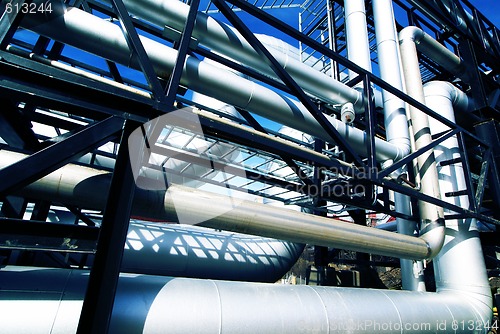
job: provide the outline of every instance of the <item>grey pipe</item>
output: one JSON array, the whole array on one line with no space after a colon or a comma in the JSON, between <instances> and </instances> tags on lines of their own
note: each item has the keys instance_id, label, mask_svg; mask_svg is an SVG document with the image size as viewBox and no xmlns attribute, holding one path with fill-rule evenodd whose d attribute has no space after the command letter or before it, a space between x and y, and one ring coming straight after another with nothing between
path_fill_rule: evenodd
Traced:
<instances>
[{"instance_id":1,"label":"grey pipe","mask_svg":"<svg viewBox=\"0 0 500 334\"><path fill-rule=\"evenodd\" d=\"M472 309L477 313L483 324L491 321L491 292L479 237L476 219L447 219L446 226L445 249L454 244L460 244L450 252L441 252L434 260L437 286L446 289L463 284L462 293L470 296L469 301ZM460 158L461 152L456 135L435 146L434 151L438 165L440 190L445 201L460 207L469 208L469 199L467 195L451 197L444 196L445 193L456 192L467 188L463 166L459 163L443 166L439 163L453 159ZM426 105L433 110L439 111L440 115L453 122L455 121L455 112L467 110L468 100L467 96L449 82L430 82L424 86ZM449 127L436 120L430 119L430 126L432 134L437 134L449 130ZM475 263L473 271L467 267L469 263ZM444 210L448 213L454 213Z\"/></svg>"},{"instance_id":2,"label":"grey pipe","mask_svg":"<svg viewBox=\"0 0 500 334\"><path fill-rule=\"evenodd\" d=\"M397 33L394 20L388 19L394 17L392 0L374 0L372 3L380 74L381 78L400 91L404 90ZM386 130L386 138L388 142L401 146L405 146L410 152L410 139L404 101L383 89L382 93L384 104L384 123ZM423 263L409 260L401 259L401 272L403 289L418 291L425 291L425 284L423 274ZM394 192L394 201L395 211L412 216L410 197ZM396 217L398 233L414 236L416 227L414 222ZM406 167L393 172L396 179L401 174L407 172ZM389 167L393 162L390 160L383 163L383 168Z\"/></svg>"},{"instance_id":3,"label":"grey pipe","mask_svg":"<svg viewBox=\"0 0 500 334\"><path fill-rule=\"evenodd\" d=\"M344 12L346 31L346 40L348 56L349 60L368 71L371 72L371 52L370 52L365 9L365 0L350 0L344 2ZM351 80L358 76L356 72L349 70L349 79ZM357 87L362 86L362 82Z\"/></svg>"},{"instance_id":4,"label":"grey pipe","mask_svg":"<svg viewBox=\"0 0 500 334\"><path fill-rule=\"evenodd\" d=\"M241 35L237 30L203 13L198 12L192 36L201 44L215 51L272 77L277 77L273 71L260 57L253 48ZM276 59L299 84L304 90L314 96L334 105L340 105L349 102L353 103L357 109L363 110L362 96L359 92L343 84L299 61L292 56L270 47L269 50ZM129 12L161 27L169 27L179 31L183 31L189 10L189 6L182 2L175 0L125 0L124 2Z\"/></svg>"},{"instance_id":5,"label":"grey pipe","mask_svg":"<svg viewBox=\"0 0 500 334\"><path fill-rule=\"evenodd\" d=\"M453 15L453 18L457 18L455 22L457 25L459 30L465 34L471 36L476 35L473 31L473 27L469 26L471 25L475 26L476 29L480 29L483 34L490 34L490 37L493 37L491 31L480 28L477 22L471 13L467 11L464 6L464 10L466 17L464 18L460 12L454 8L454 3L449 0L442 0L442 3L446 9L448 15ZM421 1L409 0L410 5L411 4L430 17L431 17L438 25L440 21L435 15L420 4ZM484 36L481 42L485 49L492 53L494 53L491 49L489 42ZM443 25L442 28L446 28ZM456 34L455 37L459 37Z\"/></svg>"},{"instance_id":6,"label":"grey pipe","mask_svg":"<svg viewBox=\"0 0 500 334\"><path fill-rule=\"evenodd\" d=\"M463 284L448 284L444 281L438 281L438 293L412 292L404 291L249 283L121 274L118 285L110 326L110 333L162 333L166 332L191 334L200 333L254 333L285 334L311 332L320 333L442 333L475 333L486 332L488 320L484 313L492 311L486 303L486 287L472 288ZM2 333L71 333L76 331L89 272L78 270L8 267L0 269L0 308L2 312ZM456 240L457 244L450 243L449 255L454 257L455 265L465 271L476 271L475 262L465 262L456 256L476 254L468 251L460 254L452 250L465 247L468 240ZM474 286L475 282L466 279L464 283ZM460 281L463 276L454 276Z\"/></svg>"},{"instance_id":7,"label":"grey pipe","mask_svg":"<svg viewBox=\"0 0 500 334\"><path fill-rule=\"evenodd\" d=\"M304 248L303 244L293 243L280 240L253 236L223 231L217 231L196 226L132 221L129 227L121 267L121 272L155 275L245 281L274 283L284 276L296 262Z\"/></svg>"},{"instance_id":8,"label":"grey pipe","mask_svg":"<svg viewBox=\"0 0 500 334\"><path fill-rule=\"evenodd\" d=\"M187 56L181 83L194 90L222 101L228 104L242 108L323 139L329 142L333 141L302 104L230 72L221 70L195 58ZM125 39L119 27L78 9L73 8L63 13L59 13L47 21L42 15L35 15L26 16L25 26L38 33L131 67L139 68L136 57L131 56ZM173 49L152 40L143 37L141 40L158 75L167 78L175 64L177 52ZM366 134L361 130L351 127L332 117L327 117L332 124L343 137L347 139L360 154L366 154ZM390 159L399 160L408 153L404 149L376 138L377 158L382 161Z\"/></svg>"},{"instance_id":9,"label":"grey pipe","mask_svg":"<svg viewBox=\"0 0 500 334\"><path fill-rule=\"evenodd\" d=\"M399 37L400 39L400 49L404 76L407 94L416 100L425 104L425 100L423 90L415 40L405 32L401 32ZM445 229L443 223L444 214L442 208L430 203L420 201L419 206L421 224L422 237L432 244L434 251L433 256L436 256L443 244L444 240ZM415 174L421 193L440 199L440 195L437 170L434 155L432 151L427 151L416 158ZM432 142L429 126L428 116L417 108L409 105L408 110L409 115L412 151L416 151Z\"/></svg>"},{"instance_id":10,"label":"grey pipe","mask_svg":"<svg viewBox=\"0 0 500 334\"><path fill-rule=\"evenodd\" d=\"M334 219L312 215L291 210L239 199L175 185L169 187L167 191L154 191L137 188L132 211L133 215L166 221L176 221L180 220L184 223L248 234L257 235L302 243L338 248L411 259L425 259L432 255L433 251L426 240L348 223ZM54 201L102 211L108 192L111 174L85 167L69 164L20 190L20 194L29 198L50 198ZM24 157L22 154L5 151L1 151L0 167L4 167Z\"/></svg>"}]
</instances>

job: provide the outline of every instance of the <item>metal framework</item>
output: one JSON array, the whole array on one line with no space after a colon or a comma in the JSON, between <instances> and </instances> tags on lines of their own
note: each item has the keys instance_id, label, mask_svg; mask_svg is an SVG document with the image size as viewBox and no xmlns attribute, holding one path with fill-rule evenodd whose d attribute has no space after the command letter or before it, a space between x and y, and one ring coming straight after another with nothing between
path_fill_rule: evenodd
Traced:
<instances>
[{"instance_id":1,"label":"metal framework","mask_svg":"<svg viewBox=\"0 0 500 334\"><path fill-rule=\"evenodd\" d=\"M418 217L395 211L390 193L395 192L410 196L414 207L419 200L434 204L452 211L445 219L476 218L495 231L499 223L500 192L499 167L498 126L500 107L500 45L498 29L465 0L453 0L451 10L438 1L395 0L394 5L408 16L400 18L399 28L409 24L421 27L443 44L459 53L467 65L467 77L457 78L423 54L421 72L424 81L451 80L476 100L476 109L469 114L476 121L473 127L467 119L454 123L396 89L378 77L346 59L345 31L342 1L267 1L217 0L201 4L199 0L193 0L183 32L174 41L166 30L130 15L122 0L113 0L109 3L93 0L68 1L68 4L119 23L141 71L133 71L111 61L99 59L106 66L97 66L63 43L21 29L24 13L6 10L7 1L1 4L0 35L0 136L4 142L1 149L28 154L27 158L3 167L0 171L1 218L0 247L7 263L22 252L35 251L96 254L79 327L79 333L104 332L110 317L134 190L126 141L133 128L185 105L205 110L198 115L204 132L202 138L196 132L171 126L157 130L156 135L162 139L151 147L163 162L151 169L205 182L216 187L229 187L263 200L279 201L289 205L295 205L325 216L338 216L340 211L364 209L368 213L382 213L415 221ZM188 55L220 62L268 86L296 97L333 141L327 146L281 134L251 113L240 108L241 118L228 115L192 100L189 89L180 83L185 60ZM301 60L319 62L322 71L352 87L361 82L365 112L354 122L368 134L364 154L360 154L325 118L326 114L339 115L338 108L310 97L285 70L236 13L244 12L299 43ZM375 138L384 136L384 125L371 88L384 89L448 126L450 130L435 136L432 143L384 169L377 163ZM70 162L113 172L107 203L103 211L90 211L70 204L53 202L50 198L31 198L18 190ZM459 138L461 158L447 164L462 164L466 176L467 188L446 196L468 195L471 204L469 208L460 207L418 192L412 172L393 180L392 172L411 163L416 157L455 135ZM213 15L221 15L235 27L273 70L279 80L270 78L200 46L192 36L196 12L201 9ZM145 33L176 49L179 55L168 79L158 77L139 37ZM75 215L75 226L41 223L47 220L50 206L62 205ZM267 12L271 9L287 10L301 8L299 29L291 27ZM211 155L210 147L223 146L228 154L239 152L238 158L232 160ZM373 63L377 64L372 13L367 16ZM204 139L208 143L206 152L193 153L188 143ZM183 170L172 170L167 166L172 157L188 164ZM192 175L188 166L211 166L204 175ZM185 145L172 145L169 137L176 135L185 137ZM468 17L471 28L466 31L458 23L458 17ZM220 170L233 172L222 179L212 177ZM349 82L346 70L355 71L359 76ZM61 237L68 239L78 250L58 241ZM53 136L36 131L40 127L46 128ZM319 182L321 190L318 194L311 191ZM9 3L21 5L30 1L16 0ZM26 210L34 205L33 213L30 218ZM44 244L31 242L41 236Z\"/></svg>"}]
</instances>

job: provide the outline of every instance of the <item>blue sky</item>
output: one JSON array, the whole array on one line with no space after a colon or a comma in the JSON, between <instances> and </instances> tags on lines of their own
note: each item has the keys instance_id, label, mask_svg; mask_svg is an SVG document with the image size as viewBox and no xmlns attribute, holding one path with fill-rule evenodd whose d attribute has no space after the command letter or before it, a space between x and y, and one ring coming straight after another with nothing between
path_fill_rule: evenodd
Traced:
<instances>
[{"instance_id":1,"label":"blue sky","mask_svg":"<svg viewBox=\"0 0 500 334\"><path fill-rule=\"evenodd\" d=\"M468 0L474 6L494 24L499 28L500 26L500 0Z\"/></svg>"}]
</instances>

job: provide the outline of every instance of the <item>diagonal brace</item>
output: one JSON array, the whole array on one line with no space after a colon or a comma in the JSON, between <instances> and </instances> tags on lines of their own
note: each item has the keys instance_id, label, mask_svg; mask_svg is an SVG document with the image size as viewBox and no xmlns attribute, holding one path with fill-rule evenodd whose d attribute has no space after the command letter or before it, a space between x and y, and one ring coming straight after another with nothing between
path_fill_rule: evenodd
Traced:
<instances>
[{"instance_id":1,"label":"diagonal brace","mask_svg":"<svg viewBox=\"0 0 500 334\"><path fill-rule=\"evenodd\" d=\"M65 140L58 142L0 170L0 196L5 195L15 190L25 186L56 170L78 156L98 147L109 140L122 131L124 119L112 116L104 120L85 127L84 129L70 136Z\"/></svg>"}]
</instances>

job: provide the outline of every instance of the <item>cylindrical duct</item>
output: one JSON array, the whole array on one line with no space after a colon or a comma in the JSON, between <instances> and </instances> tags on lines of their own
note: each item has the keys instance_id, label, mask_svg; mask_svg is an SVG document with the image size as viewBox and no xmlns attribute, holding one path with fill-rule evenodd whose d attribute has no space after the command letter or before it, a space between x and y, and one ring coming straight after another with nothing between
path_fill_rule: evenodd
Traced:
<instances>
[{"instance_id":1,"label":"cylindrical duct","mask_svg":"<svg viewBox=\"0 0 500 334\"><path fill-rule=\"evenodd\" d=\"M392 0L375 0L372 2L380 73L381 78L400 91L404 91L400 57L397 34L394 18ZM405 146L410 152L410 138L404 101L384 89L382 92L384 104L384 123L386 131L386 138L388 142L401 146ZM404 289L418 291L425 291L425 285L423 275L423 264L409 260L401 259L401 266L402 284ZM394 197L395 211L412 216L410 197L395 192ZM399 233L407 235L415 235L416 223L400 218L396 218ZM407 172L405 167L394 172L393 177L397 178L401 174ZM392 161L384 162L383 167L389 167Z\"/></svg>"},{"instance_id":2,"label":"cylindrical duct","mask_svg":"<svg viewBox=\"0 0 500 334\"><path fill-rule=\"evenodd\" d=\"M216 279L274 283L282 277L293 266L304 249L304 245L273 239L221 231L217 231L201 227L172 224L141 222L131 222L129 228L122 261L121 271L130 273Z\"/></svg>"},{"instance_id":3,"label":"cylindrical duct","mask_svg":"<svg viewBox=\"0 0 500 334\"><path fill-rule=\"evenodd\" d=\"M406 86L407 94L420 103L425 104L425 100L424 96L417 52L414 38L410 38L405 33L401 32L399 36L400 40L400 48L405 82ZM427 202L419 201L419 210L421 222L421 234L429 243L433 245L433 249L437 251L442 247L444 240L444 231L443 220L444 216L442 207ZM416 162L415 174L421 193L440 199L440 195L437 170L434 155L432 150L428 150L417 157ZM409 123L411 136L410 137L413 152L418 150L433 142L432 141L429 125L429 117L422 110L408 104ZM437 255L436 251L433 256Z\"/></svg>"},{"instance_id":4,"label":"cylindrical duct","mask_svg":"<svg viewBox=\"0 0 500 334\"><path fill-rule=\"evenodd\" d=\"M460 293L464 295L470 304L472 309L478 314L478 323L485 324L491 322L491 311L492 303L490 286L487 275L481 244L478 233L476 220L470 218L447 220L444 250L434 260L435 273L437 290L442 291L454 290L461 286ZM467 188L463 166L460 162L448 164L450 160L461 158L461 152L456 135L444 141L435 147L434 151L438 168L440 189L442 197L445 201L460 207L469 208L470 204L468 195L455 196L445 195L463 190ZM451 84L447 82L430 82L424 86L426 105L430 108L438 112L445 118L453 122L455 121L454 106L463 108L468 97ZM431 134L438 134L450 130L449 127L436 120L430 119ZM445 209L446 213L454 214Z\"/></svg>"},{"instance_id":5,"label":"cylindrical duct","mask_svg":"<svg viewBox=\"0 0 500 334\"><path fill-rule=\"evenodd\" d=\"M253 333L285 334L310 332L319 333L350 333L354 334L377 333L438 333L442 332L463 333L482 332L488 324L469 302L476 296L460 292L461 285L452 290L432 293L386 290L250 283L120 274L109 333L162 333L166 332L191 334L200 333ZM2 316L2 332L6 334L15 333L71 333L76 331L89 272L78 270L8 267L0 269L0 309ZM462 324L472 322L476 331Z\"/></svg>"},{"instance_id":6,"label":"cylindrical duct","mask_svg":"<svg viewBox=\"0 0 500 334\"><path fill-rule=\"evenodd\" d=\"M277 77L274 72L261 58L253 48L237 30L203 13L198 11L193 31L193 37L201 44L215 51L272 77ZM361 94L357 91L341 83L301 62L292 55L288 54L289 49L284 43L281 49L268 47L269 51L305 91L329 103L336 105L351 102L359 109L363 109ZM189 12L189 6L182 2L175 0L162 1L158 0L125 0L124 2L129 12L161 27L166 26L182 32ZM260 35L256 35L264 42L269 39Z\"/></svg>"},{"instance_id":7,"label":"cylindrical duct","mask_svg":"<svg viewBox=\"0 0 500 334\"><path fill-rule=\"evenodd\" d=\"M348 59L365 70L371 72L371 55L368 36L367 27L365 7L365 0L350 0L344 2L344 11L346 31L346 41L347 45ZM359 74L349 69L349 79L352 80Z\"/></svg>"},{"instance_id":8,"label":"cylindrical duct","mask_svg":"<svg viewBox=\"0 0 500 334\"><path fill-rule=\"evenodd\" d=\"M137 188L135 192L132 214L167 221L180 221L184 223L248 234L258 235L290 241L365 252L390 256L414 259L423 259L428 257L432 251L425 240L363 226L348 223L331 218L321 217L286 209L176 185L169 187L167 191L156 191ZM89 168L69 164L31 184L19 191L22 195L32 198L51 198L52 201L75 205L83 208L104 209L111 178L111 173L96 171ZM8 165L22 158L22 154L2 151L0 163Z\"/></svg>"}]
</instances>

